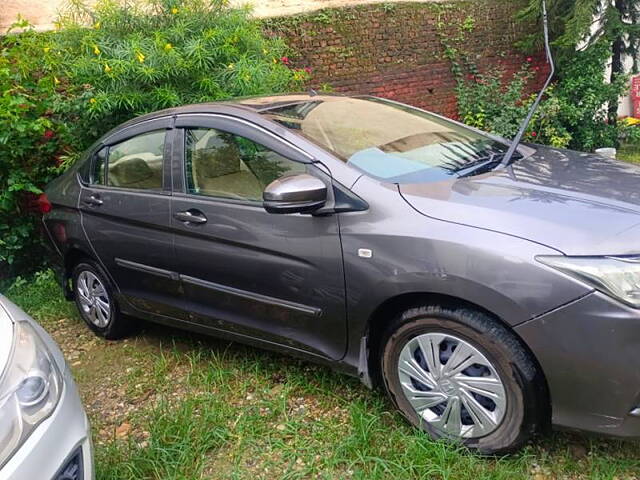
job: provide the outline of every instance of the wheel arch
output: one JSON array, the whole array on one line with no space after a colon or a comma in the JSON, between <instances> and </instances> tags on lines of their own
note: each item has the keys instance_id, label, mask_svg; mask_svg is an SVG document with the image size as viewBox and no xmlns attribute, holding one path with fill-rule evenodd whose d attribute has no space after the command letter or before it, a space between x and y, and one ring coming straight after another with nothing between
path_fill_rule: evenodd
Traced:
<instances>
[{"instance_id":1,"label":"wheel arch","mask_svg":"<svg viewBox=\"0 0 640 480\"><path fill-rule=\"evenodd\" d=\"M70 284L71 274L75 266L83 260L97 261L95 257L84 249L77 246L72 246L64 253L64 294L67 299L72 300L74 295L73 289L72 289Z\"/></svg>"},{"instance_id":2,"label":"wheel arch","mask_svg":"<svg viewBox=\"0 0 640 480\"><path fill-rule=\"evenodd\" d=\"M520 345L533 361L541 377L541 381L544 392L542 392L545 410L543 416L544 428L550 427L551 421L551 397L545 373L536 356L531 349L510 324L498 315L482 306L464 299L444 294L428 292L410 292L397 295L386 300L376 307L368 320L365 330L366 346L366 359L367 373L372 385L377 387L382 385L379 357L381 353L381 344L386 332L390 317L395 316L408 309L415 307L429 305L435 305L452 308L458 308L463 307L484 313L500 324L515 336Z\"/></svg>"}]
</instances>

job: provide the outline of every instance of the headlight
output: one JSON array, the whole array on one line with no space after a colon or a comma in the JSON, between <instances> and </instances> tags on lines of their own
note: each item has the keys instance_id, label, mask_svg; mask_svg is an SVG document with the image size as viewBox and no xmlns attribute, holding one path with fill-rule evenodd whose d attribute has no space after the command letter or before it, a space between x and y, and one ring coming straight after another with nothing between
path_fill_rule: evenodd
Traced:
<instances>
[{"instance_id":1,"label":"headlight","mask_svg":"<svg viewBox=\"0 0 640 480\"><path fill-rule=\"evenodd\" d=\"M40 423L48 417L54 410L60 397L62 386L62 378L53 358L44 343L31 325L23 321L15 322L13 349L4 373L0 380L0 469L12 455Z\"/></svg>"},{"instance_id":2,"label":"headlight","mask_svg":"<svg viewBox=\"0 0 640 480\"><path fill-rule=\"evenodd\" d=\"M537 256L537 260L585 282L591 285L598 290L623 302L635 308L640 308L640 257L574 257L552 256Z\"/></svg>"}]
</instances>

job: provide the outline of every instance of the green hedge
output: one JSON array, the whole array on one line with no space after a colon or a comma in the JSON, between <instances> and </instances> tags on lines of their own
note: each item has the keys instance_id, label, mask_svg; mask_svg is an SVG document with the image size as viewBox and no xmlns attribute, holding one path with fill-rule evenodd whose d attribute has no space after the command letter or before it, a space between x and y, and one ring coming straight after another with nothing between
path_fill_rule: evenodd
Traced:
<instances>
[{"instance_id":1,"label":"green hedge","mask_svg":"<svg viewBox=\"0 0 640 480\"><path fill-rule=\"evenodd\" d=\"M265 36L259 23L251 18L249 10L229 8L224 0L160 0L134 4L102 0L91 9L76 1L73 8L60 18L55 32L37 33L25 22L19 22L0 41L0 146L0 278L41 267L45 259L37 226L37 215L29 214L29 205L49 180L60 173L89 145L110 128L134 116L169 106L300 89L308 77L304 70L289 68L288 51L282 39Z\"/></svg>"},{"instance_id":2,"label":"green hedge","mask_svg":"<svg viewBox=\"0 0 640 480\"><path fill-rule=\"evenodd\" d=\"M575 52L571 61L559 65L558 72L553 83L546 93L525 135L526 141L582 151L592 151L598 147L618 147L621 138L629 134L624 123L608 124L606 106L611 102L617 103L626 90L628 81L627 76L621 76L616 83L609 83L605 76L606 67L610 57L610 46L604 42L599 42L586 51ZM457 89L459 112L463 121L478 128L510 138L515 135L520 124L535 99L535 95L525 96L525 87L534 75L530 65L526 64L513 78L505 81L503 71L492 71L482 74L474 72L466 77L459 73Z\"/></svg>"}]
</instances>

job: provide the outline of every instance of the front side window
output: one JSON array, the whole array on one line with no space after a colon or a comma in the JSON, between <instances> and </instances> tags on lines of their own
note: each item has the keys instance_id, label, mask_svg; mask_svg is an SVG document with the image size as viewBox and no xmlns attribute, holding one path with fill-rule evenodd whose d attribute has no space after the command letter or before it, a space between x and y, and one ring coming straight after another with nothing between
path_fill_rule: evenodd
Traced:
<instances>
[{"instance_id":1,"label":"front side window","mask_svg":"<svg viewBox=\"0 0 640 480\"><path fill-rule=\"evenodd\" d=\"M473 130L420 110L375 98L321 97L311 100L263 110L265 116L301 134L334 154L349 165L372 177L395 183L416 183L436 181L448 178L477 163L494 159L507 152L507 146Z\"/></svg>"},{"instance_id":2,"label":"front side window","mask_svg":"<svg viewBox=\"0 0 640 480\"><path fill-rule=\"evenodd\" d=\"M264 146L243 137L210 128L186 129L185 150L185 172L187 193L192 194L251 201L261 201L263 191L268 184L286 174L306 172L306 168L304 164L290 160Z\"/></svg>"},{"instance_id":3,"label":"front side window","mask_svg":"<svg viewBox=\"0 0 640 480\"><path fill-rule=\"evenodd\" d=\"M114 187L149 190L162 190L165 130L143 134L114 145L110 146L108 151L107 172L107 185Z\"/></svg>"}]
</instances>

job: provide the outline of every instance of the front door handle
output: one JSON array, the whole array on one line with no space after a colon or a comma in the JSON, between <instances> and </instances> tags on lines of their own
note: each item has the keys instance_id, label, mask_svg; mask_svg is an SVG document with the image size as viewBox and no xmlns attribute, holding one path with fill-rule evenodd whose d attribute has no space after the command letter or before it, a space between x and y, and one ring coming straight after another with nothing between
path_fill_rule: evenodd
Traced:
<instances>
[{"instance_id":1,"label":"front door handle","mask_svg":"<svg viewBox=\"0 0 640 480\"><path fill-rule=\"evenodd\" d=\"M93 206L101 206L104 202L98 196L94 194L85 199L84 202L86 205Z\"/></svg>"},{"instance_id":2,"label":"front door handle","mask_svg":"<svg viewBox=\"0 0 640 480\"><path fill-rule=\"evenodd\" d=\"M188 210L174 213L174 218L180 221L185 223L196 224L203 224L207 222L207 219L203 212L196 209L190 209Z\"/></svg>"}]
</instances>

